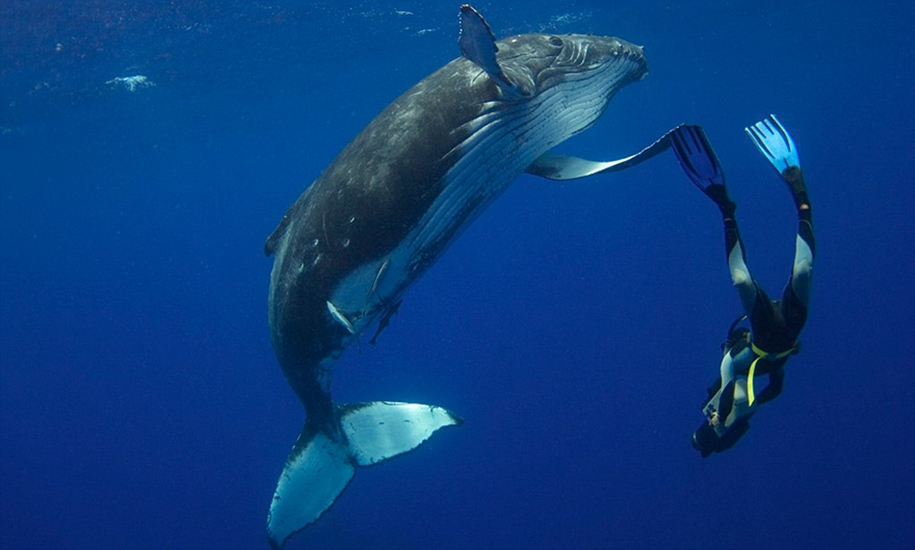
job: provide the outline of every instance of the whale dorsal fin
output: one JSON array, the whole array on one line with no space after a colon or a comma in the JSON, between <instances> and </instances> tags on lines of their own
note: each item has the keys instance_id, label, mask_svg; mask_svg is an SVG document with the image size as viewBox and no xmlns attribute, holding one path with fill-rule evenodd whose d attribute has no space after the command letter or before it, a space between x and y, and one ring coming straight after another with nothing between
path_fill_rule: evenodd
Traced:
<instances>
[{"instance_id":1,"label":"whale dorsal fin","mask_svg":"<svg viewBox=\"0 0 915 550\"><path fill-rule=\"evenodd\" d=\"M264 249L265 255L269 257L274 254L278 243L284 234L290 223L290 217L287 212L278 225L266 240Z\"/></svg>"},{"instance_id":2,"label":"whale dorsal fin","mask_svg":"<svg viewBox=\"0 0 915 550\"><path fill-rule=\"evenodd\" d=\"M483 69L492 80L496 83L503 94L509 99L521 99L530 96L509 80L498 63L496 56L497 48L494 35L489 25L478 11L469 5L461 6L459 44L462 56L471 61Z\"/></svg>"}]
</instances>

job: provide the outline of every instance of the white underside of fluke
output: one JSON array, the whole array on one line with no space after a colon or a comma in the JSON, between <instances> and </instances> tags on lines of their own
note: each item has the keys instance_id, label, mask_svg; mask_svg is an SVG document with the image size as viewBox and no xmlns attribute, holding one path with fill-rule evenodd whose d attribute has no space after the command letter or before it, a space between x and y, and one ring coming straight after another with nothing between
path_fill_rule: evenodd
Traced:
<instances>
[{"instance_id":1,"label":"white underside of fluke","mask_svg":"<svg viewBox=\"0 0 915 550\"><path fill-rule=\"evenodd\" d=\"M280 549L290 536L317 520L333 503L353 478L356 466L369 466L412 450L421 444L440 428L461 424L463 420L446 409L428 405L388 402L372 402L339 406L338 422L344 437L332 438L323 432L304 429L288 458L278 483L268 517L268 534L272 547Z\"/></svg>"},{"instance_id":2,"label":"white underside of fluke","mask_svg":"<svg viewBox=\"0 0 915 550\"><path fill-rule=\"evenodd\" d=\"M443 427L459 424L463 421L446 409L428 405L404 403L374 402L360 405L348 405L340 418L341 424L349 442L349 450L359 466L369 466L409 451L413 449L430 437L435 431Z\"/></svg>"},{"instance_id":3,"label":"white underside of fluke","mask_svg":"<svg viewBox=\"0 0 915 550\"><path fill-rule=\"evenodd\" d=\"M269 513L267 530L271 545L275 548L281 548L286 539L299 530L318 519L322 513L330 507L354 476L355 468L344 446L319 432L303 443L304 432L300 437L288 459L278 482Z\"/></svg>"}]
</instances>

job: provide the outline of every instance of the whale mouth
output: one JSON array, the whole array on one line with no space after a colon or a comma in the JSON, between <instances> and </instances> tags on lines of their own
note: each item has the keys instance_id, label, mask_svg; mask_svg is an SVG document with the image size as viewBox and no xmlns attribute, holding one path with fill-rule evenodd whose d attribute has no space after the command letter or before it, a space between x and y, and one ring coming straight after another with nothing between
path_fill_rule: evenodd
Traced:
<instances>
[{"instance_id":1,"label":"whale mouth","mask_svg":"<svg viewBox=\"0 0 915 550\"><path fill-rule=\"evenodd\" d=\"M584 35L568 35L574 46L568 45L556 59L555 64L543 72L543 82L549 81L556 73L563 73L561 79L579 79L586 80L599 75L603 78L616 82L618 86L642 80L648 73L648 65L643 48L620 38Z\"/></svg>"},{"instance_id":2,"label":"whale mouth","mask_svg":"<svg viewBox=\"0 0 915 550\"><path fill-rule=\"evenodd\" d=\"M634 81L642 81L649 73L648 63L643 53L643 48L640 46L636 46L637 50L629 57L639 64L639 69L634 76Z\"/></svg>"},{"instance_id":3,"label":"whale mouth","mask_svg":"<svg viewBox=\"0 0 915 550\"><path fill-rule=\"evenodd\" d=\"M635 68L631 70L631 82L639 81L645 78L648 74L648 64L644 54L644 47L629 42L618 38L613 38L613 55L622 57L629 62L634 63Z\"/></svg>"},{"instance_id":4,"label":"whale mouth","mask_svg":"<svg viewBox=\"0 0 915 550\"><path fill-rule=\"evenodd\" d=\"M630 56L630 58L636 59L640 66L640 72L635 80L640 81L649 75L649 70L647 60L644 55L644 46L632 45Z\"/></svg>"},{"instance_id":5,"label":"whale mouth","mask_svg":"<svg viewBox=\"0 0 915 550\"><path fill-rule=\"evenodd\" d=\"M563 78L568 81L577 81L584 85L595 86L604 89L608 99L620 89L630 83L640 81L648 75L648 64L641 47L615 37L588 37L581 40L581 45L575 55L580 58L572 62L582 68L580 72L570 71Z\"/></svg>"}]
</instances>

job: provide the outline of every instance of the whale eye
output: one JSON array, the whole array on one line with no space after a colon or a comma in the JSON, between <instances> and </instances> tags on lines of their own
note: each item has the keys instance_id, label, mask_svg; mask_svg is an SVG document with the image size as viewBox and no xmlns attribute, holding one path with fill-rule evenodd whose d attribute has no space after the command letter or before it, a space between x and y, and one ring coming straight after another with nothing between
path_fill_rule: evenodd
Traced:
<instances>
[{"instance_id":1,"label":"whale eye","mask_svg":"<svg viewBox=\"0 0 915 550\"><path fill-rule=\"evenodd\" d=\"M563 39L558 36L551 36L547 39L551 45L558 46L562 46L563 44Z\"/></svg>"}]
</instances>

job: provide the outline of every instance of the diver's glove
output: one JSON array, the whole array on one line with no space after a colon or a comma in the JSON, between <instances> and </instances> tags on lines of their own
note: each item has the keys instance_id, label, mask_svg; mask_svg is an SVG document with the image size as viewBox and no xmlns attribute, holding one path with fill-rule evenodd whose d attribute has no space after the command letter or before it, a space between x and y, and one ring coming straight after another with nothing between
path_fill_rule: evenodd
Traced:
<instances>
[{"instance_id":1,"label":"diver's glove","mask_svg":"<svg viewBox=\"0 0 915 550\"><path fill-rule=\"evenodd\" d=\"M672 147L684 172L694 185L716 203L725 217L733 216L736 206L728 197L723 169L702 128L694 125L683 125L674 130L670 135Z\"/></svg>"}]
</instances>

